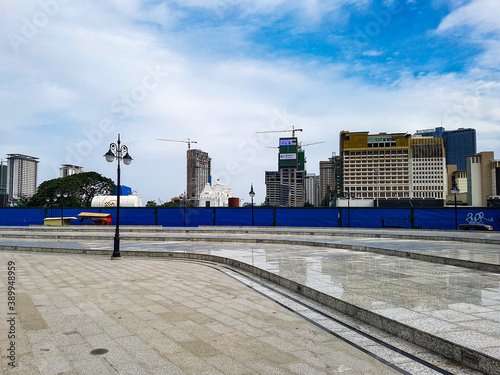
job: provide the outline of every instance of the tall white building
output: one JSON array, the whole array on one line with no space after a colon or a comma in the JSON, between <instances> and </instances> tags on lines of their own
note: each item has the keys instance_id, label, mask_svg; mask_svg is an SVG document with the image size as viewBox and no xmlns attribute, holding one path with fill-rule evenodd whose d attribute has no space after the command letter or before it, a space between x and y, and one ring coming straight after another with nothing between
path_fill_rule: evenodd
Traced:
<instances>
[{"instance_id":1,"label":"tall white building","mask_svg":"<svg viewBox=\"0 0 500 375\"><path fill-rule=\"evenodd\" d=\"M313 173L307 173L305 180L305 199L306 203L309 203L317 207L321 205L320 194L320 176L316 175Z\"/></svg>"},{"instance_id":2,"label":"tall white building","mask_svg":"<svg viewBox=\"0 0 500 375\"><path fill-rule=\"evenodd\" d=\"M83 167L72 165L66 164L62 164L60 170L60 177L65 177L80 173L83 173Z\"/></svg>"},{"instance_id":3,"label":"tall white building","mask_svg":"<svg viewBox=\"0 0 500 375\"><path fill-rule=\"evenodd\" d=\"M7 194L9 195L9 199L16 200L25 197L30 197L36 193L37 183L39 158L20 154L7 154L8 169L7 176Z\"/></svg>"}]
</instances>

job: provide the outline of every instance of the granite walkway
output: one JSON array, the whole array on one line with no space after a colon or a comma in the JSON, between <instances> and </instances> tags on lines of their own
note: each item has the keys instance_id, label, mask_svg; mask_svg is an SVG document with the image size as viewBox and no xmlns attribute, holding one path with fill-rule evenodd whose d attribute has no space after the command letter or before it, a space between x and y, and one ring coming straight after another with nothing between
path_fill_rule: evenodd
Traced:
<instances>
[{"instance_id":1,"label":"granite walkway","mask_svg":"<svg viewBox=\"0 0 500 375\"><path fill-rule=\"evenodd\" d=\"M261 231L255 229L202 231L160 230L143 231L141 240L135 239L141 231L123 232L122 247L124 258L141 255L158 256L175 254L209 260L228 259L238 263L230 263L303 293L367 322L489 374L500 374L500 274L467 268L369 252L362 252L331 247L306 246L301 242L313 238L319 241L371 245L401 251L432 252L453 259L459 256L496 264L500 251L497 234L472 233L460 234L464 239L449 241L455 233L439 233L440 239L416 239L408 236L419 232L387 231L370 236L370 231L357 231L345 232L345 238L339 239L338 234L320 233L312 234L295 230L284 233ZM86 239L64 239L63 229L59 239L38 236L28 239L4 237L0 243L5 248L35 248L70 249L98 254L110 253L111 244L107 238L111 234L102 231L89 238L90 230L81 230L79 234ZM288 243L280 244L232 242L239 239L244 240L253 237L262 241L266 238L287 237ZM216 242L217 237L232 238L231 242ZM46 232L57 236L58 231L51 230ZM158 242L159 235L166 237ZM196 236L197 242L191 241Z\"/></svg>"}]
</instances>

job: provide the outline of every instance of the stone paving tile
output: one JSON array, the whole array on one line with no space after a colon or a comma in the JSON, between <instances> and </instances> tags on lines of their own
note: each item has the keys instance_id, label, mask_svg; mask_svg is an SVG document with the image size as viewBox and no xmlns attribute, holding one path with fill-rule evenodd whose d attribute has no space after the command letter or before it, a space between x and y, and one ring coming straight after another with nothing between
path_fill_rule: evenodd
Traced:
<instances>
[{"instance_id":1,"label":"stone paving tile","mask_svg":"<svg viewBox=\"0 0 500 375\"><path fill-rule=\"evenodd\" d=\"M17 285L20 291L27 293L47 328L22 332L27 341L18 350L20 367L12 374L106 374L110 373L131 374L260 374L264 369L270 373L322 373L328 365L309 363L293 353L311 352L324 343L336 341L333 337L269 300L213 269L193 263L138 259L123 259L118 264L102 257L70 255L1 253L0 260L14 259L19 270ZM134 279L140 289L123 291L123 283ZM73 273L69 284L58 276ZM375 361L373 374L379 374L380 363ZM24 288L25 284L38 286L28 291ZM93 355L92 350L102 349L106 352ZM155 291L165 291L165 285L169 285L169 292L160 294ZM208 287L213 298L204 298ZM5 337L0 337L1 348L5 346ZM99 275L100 285L95 284L95 274ZM61 282L61 286L53 287L52 281ZM345 353L358 350L345 348ZM174 276L178 283L170 283ZM20 330L27 322L21 321ZM33 277L40 281L33 284ZM366 362L374 362L369 356ZM88 281L88 286L80 289Z\"/></svg>"},{"instance_id":2,"label":"stone paving tile","mask_svg":"<svg viewBox=\"0 0 500 375\"><path fill-rule=\"evenodd\" d=\"M493 314L499 311L498 300L500 295L497 276L490 277L490 285L486 281L488 277L485 273L476 273L479 283L473 282L471 277L456 267L424 264L406 259L395 260L389 257L343 250L310 248L286 246L286 262L278 256L283 250L283 246L266 246L250 248L236 245L220 246L207 245L175 244L182 251L198 251L224 256L230 255L240 259L244 259L261 267L319 289L329 294L357 304L370 310L393 310L403 307L410 311L406 314L416 313L423 314L429 318L442 319L434 313L442 310L441 306L454 305L454 311L483 319L495 320L488 313ZM67 271L44 270L43 277L38 277L36 283L28 282L29 289L39 286L38 290L51 291L64 289L66 297L78 297L78 293L72 290L82 291L84 283ZM117 291L121 295L118 301L125 304L123 308L152 312L145 301L147 295L170 296L162 287L152 286L143 279L137 280L130 279L121 281L128 291L137 291L136 303L130 304L126 295ZM190 287L179 278L172 277L173 281L180 283L177 295L167 301L157 300L166 308L180 304L185 300L191 290L206 290L206 286L199 282ZM121 273L111 269L109 273L94 269L85 281L92 285L92 289L105 289L114 286L113 280L102 281L109 276L119 277ZM104 294L100 294L98 302L105 312L117 309L112 307L117 301ZM69 303L68 309L76 308L81 309L77 301L70 299L57 301L62 305ZM205 306L195 296L183 307ZM206 306L201 309L209 309L218 313L224 312L222 298L215 308ZM373 285L384 281L391 292L373 289ZM417 297L407 293L409 285L418 286ZM252 308L243 304L231 307L242 312ZM403 248L415 241L392 241ZM297 262L305 264L301 272L295 274ZM247 332L258 331L256 327L246 325ZM341 267L336 266L326 261L333 258ZM149 247L158 250L162 245L155 243ZM240 322L242 318L234 314L227 314ZM126 247L144 247L143 243L138 245L127 244ZM474 310L465 305L477 306L481 308ZM51 277L52 283L46 283L46 277ZM155 277L161 274L153 271L151 275ZM474 271L465 270L467 274L473 275ZM464 248L471 248L471 244L464 244ZM127 267L129 272L133 272L134 267ZM365 265L375 269L370 272ZM219 320L221 327L227 324ZM481 297L477 297L478 292L483 292ZM215 299L221 296L210 294ZM364 237L363 241L371 242ZM139 324L137 328L144 329ZM360 239L353 239L359 243ZM375 297L370 299L369 294ZM69 284L71 288L64 287Z\"/></svg>"}]
</instances>

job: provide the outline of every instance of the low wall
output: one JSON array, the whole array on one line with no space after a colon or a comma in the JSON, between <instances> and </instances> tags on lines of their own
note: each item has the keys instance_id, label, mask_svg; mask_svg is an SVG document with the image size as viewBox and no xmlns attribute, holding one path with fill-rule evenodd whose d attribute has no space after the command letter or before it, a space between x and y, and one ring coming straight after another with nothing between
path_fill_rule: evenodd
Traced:
<instances>
[{"instance_id":1,"label":"low wall","mask_svg":"<svg viewBox=\"0 0 500 375\"><path fill-rule=\"evenodd\" d=\"M226 226L252 226L252 222L256 226L317 227L372 228L405 228L455 230L455 208L344 208L283 208L255 207L254 209L248 208L120 208L120 225L159 225L169 227ZM61 208L0 208L0 226L18 226L43 225L45 217L61 217ZM464 224L474 222L491 225L496 231L500 231L500 208L484 208L458 207L457 212L457 224ZM110 213L113 217L113 224L115 224L116 208L64 208L64 217L77 216L81 212L91 212ZM72 221L72 225L82 225L79 219Z\"/></svg>"}]
</instances>

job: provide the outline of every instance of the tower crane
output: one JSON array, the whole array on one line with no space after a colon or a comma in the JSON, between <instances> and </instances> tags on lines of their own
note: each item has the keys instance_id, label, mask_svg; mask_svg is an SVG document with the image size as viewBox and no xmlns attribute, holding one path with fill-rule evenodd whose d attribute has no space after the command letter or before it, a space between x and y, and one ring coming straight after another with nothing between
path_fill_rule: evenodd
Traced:
<instances>
[{"instance_id":1,"label":"tower crane","mask_svg":"<svg viewBox=\"0 0 500 375\"><path fill-rule=\"evenodd\" d=\"M320 141L322 142L316 142L305 144L299 144L299 149L306 146L314 145L318 144L325 143L325 141ZM276 147L268 146L265 148L279 149L279 147Z\"/></svg>"},{"instance_id":2,"label":"tower crane","mask_svg":"<svg viewBox=\"0 0 500 375\"><path fill-rule=\"evenodd\" d=\"M191 186L190 182L191 178L190 172L191 160L191 143L197 143L197 141L194 141L189 138L186 140L174 140L170 139L156 138L156 140L163 141L172 142L176 142L187 143L188 147L188 152L187 173L187 185L188 199L192 198L191 197Z\"/></svg>"},{"instance_id":3,"label":"tower crane","mask_svg":"<svg viewBox=\"0 0 500 375\"><path fill-rule=\"evenodd\" d=\"M325 143L325 141L319 141L321 142L316 142L305 144L300 144L300 147L303 147L313 145Z\"/></svg>"},{"instance_id":4,"label":"tower crane","mask_svg":"<svg viewBox=\"0 0 500 375\"><path fill-rule=\"evenodd\" d=\"M304 130L302 129L297 129L293 126L292 125L292 129L281 130L265 131L256 132L255 134L268 133L286 132L292 132L292 137L295 137L295 132L298 131L302 132Z\"/></svg>"}]
</instances>

